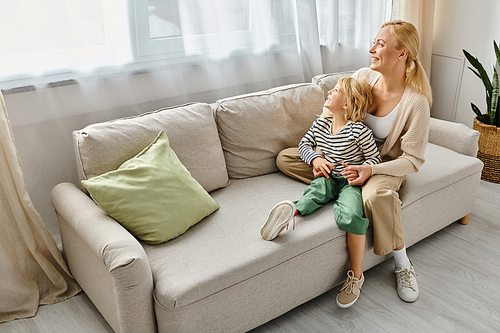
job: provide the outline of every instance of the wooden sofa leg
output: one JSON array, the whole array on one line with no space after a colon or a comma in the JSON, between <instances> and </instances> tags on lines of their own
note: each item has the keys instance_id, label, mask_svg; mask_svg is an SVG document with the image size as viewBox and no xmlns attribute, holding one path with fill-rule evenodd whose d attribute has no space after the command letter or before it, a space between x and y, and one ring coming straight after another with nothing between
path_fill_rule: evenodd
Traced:
<instances>
[{"instance_id":1,"label":"wooden sofa leg","mask_svg":"<svg viewBox=\"0 0 500 333\"><path fill-rule=\"evenodd\" d=\"M459 223L463 225L467 225L469 222L470 214L467 215L458 220Z\"/></svg>"}]
</instances>

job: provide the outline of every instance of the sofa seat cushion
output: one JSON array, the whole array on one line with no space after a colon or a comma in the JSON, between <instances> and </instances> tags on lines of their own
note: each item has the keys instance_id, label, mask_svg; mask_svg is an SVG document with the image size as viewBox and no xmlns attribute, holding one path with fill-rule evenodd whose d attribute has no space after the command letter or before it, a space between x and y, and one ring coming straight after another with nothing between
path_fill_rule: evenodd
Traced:
<instances>
[{"instance_id":1,"label":"sofa seat cushion","mask_svg":"<svg viewBox=\"0 0 500 333\"><path fill-rule=\"evenodd\" d=\"M143 244L151 265L155 287L155 300L168 310L184 307L245 281L282 263L339 237L339 253L345 253L345 233L338 228L334 220L332 204L328 204L309 216L296 218L296 230L284 232L271 242L261 239L260 231L269 211L277 202L287 199L295 200L300 198L306 185L290 178L279 172L249 179L233 179L228 187L210 193L220 205L220 209L191 228L183 235L164 244L154 245Z\"/></svg>"},{"instance_id":2,"label":"sofa seat cushion","mask_svg":"<svg viewBox=\"0 0 500 333\"><path fill-rule=\"evenodd\" d=\"M159 110L132 117L118 119L90 125L79 131L73 132L78 176L80 181L91 178L116 169L123 163L138 154L153 141L160 131L164 131L169 138L171 147L181 162L207 192L228 185L228 176L212 108L209 104L201 103L194 103Z\"/></svg>"},{"instance_id":3,"label":"sofa seat cushion","mask_svg":"<svg viewBox=\"0 0 500 333\"><path fill-rule=\"evenodd\" d=\"M407 176L407 180L400 190L400 198L403 204L403 208L410 205L423 198L443 188L451 185L481 171L482 167L481 161L476 158L459 154L452 150L430 143L428 143L425 153L425 162L420 169L418 173L412 173Z\"/></svg>"}]
</instances>

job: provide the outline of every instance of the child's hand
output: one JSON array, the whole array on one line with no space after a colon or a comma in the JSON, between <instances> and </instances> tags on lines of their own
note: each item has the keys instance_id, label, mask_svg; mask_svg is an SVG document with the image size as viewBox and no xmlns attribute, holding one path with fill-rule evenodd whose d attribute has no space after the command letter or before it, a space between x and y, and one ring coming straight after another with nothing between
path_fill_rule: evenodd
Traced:
<instances>
[{"instance_id":1,"label":"child's hand","mask_svg":"<svg viewBox=\"0 0 500 333\"><path fill-rule=\"evenodd\" d=\"M350 182L355 180L359 176L357 171L354 169L348 167L350 166L345 163L342 163L344 169L341 173L342 176L344 176L344 178Z\"/></svg>"},{"instance_id":2,"label":"child's hand","mask_svg":"<svg viewBox=\"0 0 500 333\"><path fill-rule=\"evenodd\" d=\"M313 173L315 177L326 176L324 177L329 178L331 171L333 168L333 164L320 157L316 157L312 162L313 168Z\"/></svg>"}]
</instances>

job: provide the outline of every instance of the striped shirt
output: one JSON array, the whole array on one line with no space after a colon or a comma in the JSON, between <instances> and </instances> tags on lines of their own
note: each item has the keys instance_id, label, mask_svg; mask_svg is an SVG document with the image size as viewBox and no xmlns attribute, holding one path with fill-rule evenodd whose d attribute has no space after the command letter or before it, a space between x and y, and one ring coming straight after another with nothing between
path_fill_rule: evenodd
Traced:
<instances>
[{"instance_id":1,"label":"striped shirt","mask_svg":"<svg viewBox=\"0 0 500 333\"><path fill-rule=\"evenodd\" d=\"M381 162L381 158L374 139L372 132L367 126L360 122L354 122L350 121L336 134L331 133L332 117L323 117L316 120L300 142L299 147L299 154L303 161L310 165L314 159L322 156L316 152L316 147L323 153L326 160L334 165L332 172L336 174L340 174L344 168L341 163L352 165L362 165L360 164L374 165Z\"/></svg>"}]
</instances>

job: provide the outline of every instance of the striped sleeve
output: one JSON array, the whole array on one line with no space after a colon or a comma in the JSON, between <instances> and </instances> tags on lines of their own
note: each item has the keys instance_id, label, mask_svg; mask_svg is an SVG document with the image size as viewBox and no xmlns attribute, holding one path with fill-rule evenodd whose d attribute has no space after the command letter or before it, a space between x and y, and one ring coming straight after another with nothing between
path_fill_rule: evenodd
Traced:
<instances>
[{"instance_id":1,"label":"striped sleeve","mask_svg":"<svg viewBox=\"0 0 500 333\"><path fill-rule=\"evenodd\" d=\"M316 128L318 125L318 120L313 122L311 127L301 140L298 147L299 155L304 162L310 165L314 159L321 156L315 151L317 144L315 136Z\"/></svg>"}]
</instances>

